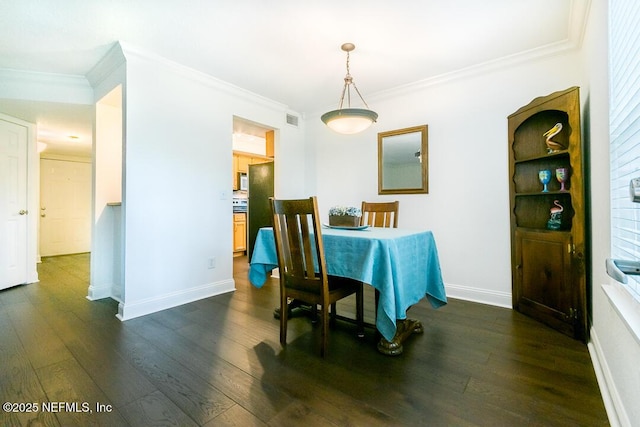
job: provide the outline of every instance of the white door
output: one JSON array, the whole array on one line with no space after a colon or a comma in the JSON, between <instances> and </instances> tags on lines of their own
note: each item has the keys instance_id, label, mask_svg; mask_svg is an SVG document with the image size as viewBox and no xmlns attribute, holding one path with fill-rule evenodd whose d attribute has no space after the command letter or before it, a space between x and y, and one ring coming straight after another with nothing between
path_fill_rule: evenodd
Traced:
<instances>
[{"instance_id":1,"label":"white door","mask_svg":"<svg viewBox=\"0 0 640 427\"><path fill-rule=\"evenodd\" d=\"M0 289L2 289L27 282L27 148L27 128L17 124L0 119Z\"/></svg>"},{"instance_id":2,"label":"white door","mask_svg":"<svg viewBox=\"0 0 640 427\"><path fill-rule=\"evenodd\" d=\"M41 184L40 231L40 256L48 256L86 252L90 252L91 220L91 163L42 159L40 168Z\"/></svg>"}]
</instances>

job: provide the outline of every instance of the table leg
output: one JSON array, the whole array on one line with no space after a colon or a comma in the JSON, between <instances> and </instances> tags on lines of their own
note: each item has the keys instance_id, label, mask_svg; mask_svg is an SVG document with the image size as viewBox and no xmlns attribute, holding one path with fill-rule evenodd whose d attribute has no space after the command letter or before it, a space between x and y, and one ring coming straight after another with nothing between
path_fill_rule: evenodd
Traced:
<instances>
[{"instance_id":1,"label":"table leg","mask_svg":"<svg viewBox=\"0 0 640 427\"><path fill-rule=\"evenodd\" d=\"M393 339L389 341L382 337L377 345L377 350L386 355L393 356L402 354L403 350L403 343L411 334L420 334L424 332L423 326L419 320L411 319L396 320L396 333Z\"/></svg>"}]
</instances>

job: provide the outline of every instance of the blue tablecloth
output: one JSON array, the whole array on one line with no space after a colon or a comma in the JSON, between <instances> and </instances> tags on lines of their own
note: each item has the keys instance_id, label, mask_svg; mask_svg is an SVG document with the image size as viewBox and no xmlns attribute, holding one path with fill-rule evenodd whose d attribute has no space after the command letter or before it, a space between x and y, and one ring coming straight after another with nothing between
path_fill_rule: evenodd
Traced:
<instances>
[{"instance_id":1,"label":"blue tablecloth","mask_svg":"<svg viewBox=\"0 0 640 427\"><path fill-rule=\"evenodd\" d=\"M347 230L328 228L324 227L322 231L328 274L351 278L371 285L381 293L376 318L376 327L387 340L392 340L396 331L396 319L406 319L406 310L426 296L433 307L438 308L447 303L435 241L432 232L389 228L369 228L365 230ZM278 267L277 256L272 228L261 228L258 233L250 262L249 278L251 283L257 287L263 286L271 270Z\"/></svg>"}]
</instances>

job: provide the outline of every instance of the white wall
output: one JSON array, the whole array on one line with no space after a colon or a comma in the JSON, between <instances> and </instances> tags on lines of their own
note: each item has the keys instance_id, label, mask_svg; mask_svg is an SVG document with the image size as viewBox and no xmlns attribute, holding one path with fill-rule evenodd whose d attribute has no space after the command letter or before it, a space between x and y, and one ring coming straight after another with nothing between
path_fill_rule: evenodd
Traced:
<instances>
[{"instance_id":1,"label":"white wall","mask_svg":"<svg viewBox=\"0 0 640 427\"><path fill-rule=\"evenodd\" d=\"M592 0L588 24L583 46L582 57L585 86L590 88L583 98L584 106L585 137L589 141L591 158L589 170L591 175L592 254L593 276L593 306L590 350L611 423L626 426L637 425L640 415L640 371L638 363L640 359L640 343L633 335L619 314L622 307L614 305L603 291L602 284L610 285L615 292L616 283L605 272L605 260L611 253L609 166L609 142L608 29L608 5L606 0ZM614 292L621 304L626 299L623 293ZM631 301L631 297L627 295L626 300ZM636 307L636 320L639 311Z\"/></svg>"},{"instance_id":2,"label":"white wall","mask_svg":"<svg viewBox=\"0 0 640 427\"><path fill-rule=\"evenodd\" d=\"M286 107L168 61L125 47L126 67L126 133L123 214L125 234L125 303L120 314L125 319L234 289L232 270L232 209L231 204L232 182L232 122L235 115L276 129L276 191L284 193L301 192L303 183L277 178L297 175L301 169L299 158L303 158L302 130L285 125ZM211 256L216 258L215 269L208 269L208 260Z\"/></svg>"},{"instance_id":3,"label":"white wall","mask_svg":"<svg viewBox=\"0 0 640 427\"><path fill-rule=\"evenodd\" d=\"M347 136L335 134L313 116L307 123L309 141L314 150L316 177L314 189L319 198L319 208L325 217L330 207L337 204L359 206L363 198L369 201L400 200L399 227L432 229L435 236L448 295L502 306L511 307L511 286L508 163L507 116L536 97L579 84L579 63L577 53L569 53L542 60L454 79L439 84L416 86L414 90L403 89L400 95L367 99L368 104L379 114L379 121L362 134ZM429 156L429 195L377 195L377 132L428 124Z\"/></svg>"}]
</instances>

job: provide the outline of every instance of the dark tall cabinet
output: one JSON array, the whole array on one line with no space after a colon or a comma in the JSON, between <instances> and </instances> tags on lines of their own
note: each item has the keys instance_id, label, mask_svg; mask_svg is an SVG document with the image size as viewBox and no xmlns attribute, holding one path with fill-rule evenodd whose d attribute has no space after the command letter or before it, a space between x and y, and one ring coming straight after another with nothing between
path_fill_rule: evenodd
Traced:
<instances>
[{"instance_id":1,"label":"dark tall cabinet","mask_svg":"<svg viewBox=\"0 0 640 427\"><path fill-rule=\"evenodd\" d=\"M250 164L248 167L248 236L247 259L250 260L257 235L259 229L263 227L272 227L273 219L269 198L274 196L274 161L264 163Z\"/></svg>"},{"instance_id":2,"label":"dark tall cabinet","mask_svg":"<svg viewBox=\"0 0 640 427\"><path fill-rule=\"evenodd\" d=\"M513 308L577 339L586 340L587 330L587 301L588 243L585 224L586 220L584 153L581 137L579 87L572 88L537 98L508 117L509 169ZM564 169L565 178L564 189L558 178ZM542 182L544 174L551 175L546 188Z\"/></svg>"}]
</instances>

